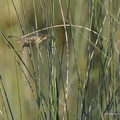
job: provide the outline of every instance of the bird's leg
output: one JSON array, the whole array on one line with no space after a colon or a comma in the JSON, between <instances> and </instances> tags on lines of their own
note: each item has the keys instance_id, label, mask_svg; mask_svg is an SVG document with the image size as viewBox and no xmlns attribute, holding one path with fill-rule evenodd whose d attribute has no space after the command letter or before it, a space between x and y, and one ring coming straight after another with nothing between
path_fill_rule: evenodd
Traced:
<instances>
[{"instance_id":1,"label":"bird's leg","mask_svg":"<svg viewBox=\"0 0 120 120\"><path fill-rule=\"evenodd\" d=\"M43 46L39 46L39 49L42 50L43 48Z\"/></svg>"},{"instance_id":2,"label":"bird's leg","mask_svg":"<svg viewBox=\"0 0 120 120\"><path fill-rule=\"evenodd\" d=\"M22 47L22 50L18 52L22 52L23 54L24 48L24 44Z\"/></svg>"}]
</instances>

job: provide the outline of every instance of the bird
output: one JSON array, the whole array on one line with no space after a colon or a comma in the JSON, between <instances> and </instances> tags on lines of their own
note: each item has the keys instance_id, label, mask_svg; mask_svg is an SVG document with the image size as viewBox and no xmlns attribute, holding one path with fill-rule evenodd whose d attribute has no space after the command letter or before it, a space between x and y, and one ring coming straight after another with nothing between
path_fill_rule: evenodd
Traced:
<instances>
[{"instance_id":1,"label":"bird","mask_svg":"<svg viewBox=\"0 0 120 120\"><path fill-rule=\"evenodd\" d=\"M48 38L47 34L37 33L39 34L35 34L30 36L24 37L26 38L13 36L12 35L8 36L8 38L12 38L16 40L18 41L16 42L22 43L22 52L25 46L26 47L32 47L41 43L42 41L47 39Z\"/></svg>"}]
</instances>

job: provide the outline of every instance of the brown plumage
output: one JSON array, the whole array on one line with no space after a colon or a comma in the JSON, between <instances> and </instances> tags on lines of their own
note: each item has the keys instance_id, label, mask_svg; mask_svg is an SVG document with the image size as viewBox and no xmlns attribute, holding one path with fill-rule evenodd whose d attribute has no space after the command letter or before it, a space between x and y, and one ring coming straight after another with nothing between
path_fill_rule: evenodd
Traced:
<instances>
[{"instance_id":1,"label":"brown plumage","mask_svg":"<svg viewBox=\"0 0 120 120\"><path fill-rule=\"evenodd\" d=\"M35 35L29 36L25 38L13 36L9 36L7 37L12 38L18 40L16 41L22 43L22 52L24 47L28 47L32 46L33 48L33 46L38 44L42 42L42 41L47 39L49 37L45 34L37 33L39 34Z\"/></svg>"}]
</instances>

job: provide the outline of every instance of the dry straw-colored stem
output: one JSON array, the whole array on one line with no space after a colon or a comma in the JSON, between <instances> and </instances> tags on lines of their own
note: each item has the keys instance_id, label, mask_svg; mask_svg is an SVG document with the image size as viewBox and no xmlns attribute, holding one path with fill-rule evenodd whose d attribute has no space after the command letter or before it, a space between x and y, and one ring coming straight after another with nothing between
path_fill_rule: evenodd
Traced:
<instances>
[{"instance_id":1,"label":"dry straw-colored stem","mask_svg":"<svg viewBox=\"0 0 120 120\"><path fill-rule=\"evenodd\" d=\"M67 24L64 25L64 24L60 25L56 25L44 28L37 30L33 32L27 34L21 37L22 38L24 38L30 35L35 34L39 32L53 28L64 27L64 26L68 27L79 28L84 29L88 31L93 32L95 34L99 35L100 37L100 34L95 31L85 27L79 25ZM102 38L108 42L109 44L109 42L106 38L102 36Z\"/></svg>"}]
</instances>

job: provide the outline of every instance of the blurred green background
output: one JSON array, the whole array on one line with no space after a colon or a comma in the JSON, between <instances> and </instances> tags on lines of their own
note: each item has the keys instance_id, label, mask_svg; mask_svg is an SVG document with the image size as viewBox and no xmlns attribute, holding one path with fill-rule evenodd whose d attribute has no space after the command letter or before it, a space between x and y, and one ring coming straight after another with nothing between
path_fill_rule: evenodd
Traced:
<instances>
[{"instance_id":1,"label":"blurred green background","mask_svg":"<svg viewBox=\"0 0 120 120\"><path fill-rule=\"evenodd\" d=\"M74 113L77 113L77 106L81 107L77 103L77 99L75 96L75 92L79 97L79 85L84 86L85 84L87 71L91 53L95 48L94 53L91 65L91 69L89 79L87 85L85 101L87 101L85 109L89 111L90 107L88 104L95 100L93 96L97 95L96 90L97 92L99 84L104 84L106 92L107 93L106 87L108 89L108 93L107 95L112 97L112 93L114 94L115 90L119 85L120 73L119 69L120 65L119 57L120 45L120 21L119 23L120 15L120 1L118 0L80 0L60 0L65 19L69 21L72 24L82 26L91 29L96 32L101 34L105 39L100 39L101 35L100 37L89 30L78 28L77 27L73 28L67 27L68 32L69 46L69 79L70 81L68 89L68 109ZM17 0L13 1L15 6L13 6L12 0L2 0L0 3L0 13L1 11L0 20L0 29L6 37L12 34L13 35L20 37L35 30L44 28L48 26L63 24L63 21L61 13L59 0ZM0 37L0 74L2 77L11 107L15 119L18 120L20 119L19 110L19 103L17 77L17 73L19 80L21 101L22 107L23 120L32 120L37 119L38 111L38 107L32 93L30 88L24 76L19 67L16 68L15 58L6 44L1 34ZM66 50L66 47L63 46L65 39L65 33L63 27L55 28L54 37L58 46L58 52L61 56L63 48ZM11 39L8 40L15 46L15 48L23 59L27 66L31 67L27 49L25 47L24 54L18 52L21 50L21 45ZM47 52L46 42L44 42L40 45L43 46L42 54L45 66L47 72L46 52ZM46 86L46 82L42 81L41 84L41 88L43 93L47 94ZM0 103L0 110L4 116L5 113L4 105L2 104L6 101ZM64 52L63 63L66 69L66 52ZM63 92L60 88L59 92L60 94L59 96L60 100L63 100ZM103 74L102 72L106 73L105 77L103 77L104 81L100 83L101 78L99 76ZM105 109L108 103L103 101L101 109ZM60 105L59 112L61 117L63 109ZM31 79L31 84L34 90L35 88L34 82ZM74 115L70 115L70 120L76 119ZM106 95L104 92L103 95L100 99L102 101ZM59 73L59 65L57 65L56 73ZM110 83L111 77L112 76L113 81L115 77L115 82ZM97 38L101 40L97 43L100 43L96 45ZM108 55L109 60L105 58L105 54ZM0 101L2 101L2 97L0 95ZM105 67L103 71L101 66ZM42 69L40 74L44 73ZM80 77L81 78L77 77L79 72ZM110 52L112 48L114 52ZM43 81L44 77L40 77ZM1 114L0 119L3 119ZM112 45L108 43L111 41ZM18 73L15 72L17 68ZM102 89L103 85L99 88ZM95 115L92 116L96 119ZM17 15L15 9L15 7L17 11ZM118 101L119 99L119 93L118 95ZM21 29L20 22L22 26ZM94 44L92 46L91 42ZM107 53L110 51L109 55ZM112 89L114 85L114 90ZM35 51L35 48L32 49ZM108 73L111 71L111 74ZM59 84L62 86L62 83ZM97 48L93 47L97 46ZM112 87L109 85L113 85ZM0 93L1 95L4 93ZM74 89L73 91L72 86Z\"/></svg>"}]
</instances>

